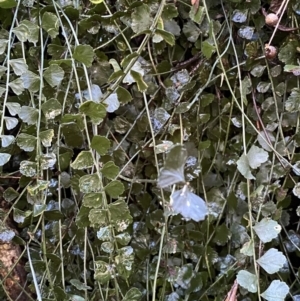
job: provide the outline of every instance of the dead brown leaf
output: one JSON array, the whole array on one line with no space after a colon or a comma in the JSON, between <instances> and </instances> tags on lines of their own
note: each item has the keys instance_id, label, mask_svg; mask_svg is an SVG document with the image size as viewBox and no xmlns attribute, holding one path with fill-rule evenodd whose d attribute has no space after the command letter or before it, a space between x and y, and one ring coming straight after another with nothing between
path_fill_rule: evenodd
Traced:
<instances>
[{"instance_id":1,"label":"dead brown leaf","mask_svg":"<svg viewBox=\"0 0 300 301\"><path fill-rule=\"evenodd\" d=\"M294 31L298 29L299 28L293 28L287 27L283 25L278 25L278 30L283 31L289 32L290 31ZM263 15L266 17L268 14L265 9L266 8L262 8L261 10ZM278 2L280 1L278 0L274 0L273 2L277 1ZM277 26L275 25L273 26L271 26L275 28Z\"/></svg>"},{"instance_id":2,"label":"dead brown leaf","mask_svg":"<svg viewBox=\"0 0 300 301\"><path fill-rule=\"evenodd\" d=\"M270 4L270 7L269 8L272 12L277 13L283 1L284 0L272 0Z\"/></svg>"},{"instance_id":3,"label":"dead brown leaf","mask_svg":"<svg viewBox=\"0 0 300 301\"><path fill-rule=\"evenodd\" d=\"M299 28L290 28L282 25L278 25L278 29L282 31L286 31L286 32L290 31L294 31L298 29Z\"/></svg>"},{"instance_id":4,"label":"dead brown leaf","mask_svg":"<svg viewBox=\"0 0 300 301\"><path fill-rule=\"evenodd\" d=\"M261 9L264 16L266 17L267 16L267 12L266 12L265 8L261 7L263 8Z\"/></svg>"}]
</instances>

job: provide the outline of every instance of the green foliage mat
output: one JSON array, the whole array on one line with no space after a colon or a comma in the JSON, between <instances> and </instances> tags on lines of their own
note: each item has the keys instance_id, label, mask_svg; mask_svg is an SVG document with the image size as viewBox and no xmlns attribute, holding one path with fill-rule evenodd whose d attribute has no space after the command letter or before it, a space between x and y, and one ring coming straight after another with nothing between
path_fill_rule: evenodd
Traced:
<instances>
[{"instance_id":1,"label":"green foliage mat","mask_svg":"<svg viewBox=\"0 0 300 301\"><path fill-rule=\"evenodd\" d=\"M300 166L299 146L300 76L300 42L299 37L300 5L298 0L146 0L40 1L26 0L0 0L0 63L1 131L0 168L1 197L0 252L1 300L93 300L128 301L261 300L275 301L300 300L299 262L300 240L299 230Z\"/></svg>"}]
</instances>

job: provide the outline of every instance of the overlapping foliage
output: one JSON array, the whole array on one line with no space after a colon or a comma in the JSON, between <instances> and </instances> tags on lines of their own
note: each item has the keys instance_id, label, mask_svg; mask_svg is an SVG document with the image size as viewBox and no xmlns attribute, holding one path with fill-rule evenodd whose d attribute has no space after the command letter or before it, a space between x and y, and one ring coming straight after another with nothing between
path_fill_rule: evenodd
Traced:
<instances>
[{"instance_id":1,"label":"overlapping foliage","mask_svg":"<svg viewBox=\"0 0 300 301\"><path fill-rule=\"evenodd\" d=\"M191 0L154 0L62 1L0 0L0 49L1 143L0 156L2 197L0 238L3 246L17 246L20 253L0 271L2 279L1 298L13 299L8 281L18 282L15 275L16 261L25 272L24 288L17 285L23 300L186 300L247 300L269 300L299 299L299 259L300 237L298 233L300 188L299 127L300 94L299 83L300 42L299 37L300 3L296 0ZM200 213L190 214L195 203L201 198L205 199L208 209L201 206ZM179 151L178 162L166 161L167 156L175 146ZM275 24L266 24L265 14L274 13L278 18ZM187 220L173 212L171 195L176 203L176 210L192 220ZM164 185L156 185L161 170L165 171ZM190 210L180 204L182 200L192 204ZM176 181L168 182L168 176L174 176ZM176 191L169 185L176 183Z\"/></svg>"}]
</instances>

